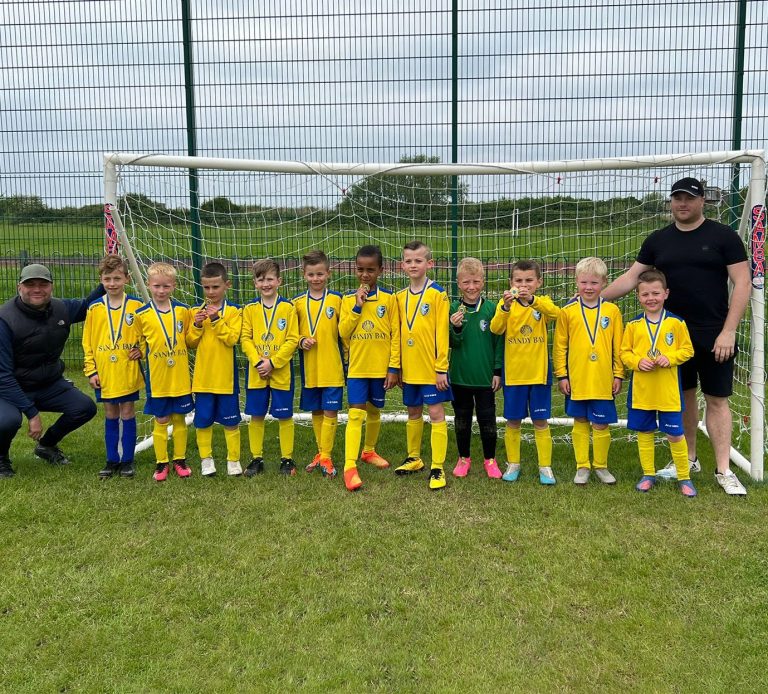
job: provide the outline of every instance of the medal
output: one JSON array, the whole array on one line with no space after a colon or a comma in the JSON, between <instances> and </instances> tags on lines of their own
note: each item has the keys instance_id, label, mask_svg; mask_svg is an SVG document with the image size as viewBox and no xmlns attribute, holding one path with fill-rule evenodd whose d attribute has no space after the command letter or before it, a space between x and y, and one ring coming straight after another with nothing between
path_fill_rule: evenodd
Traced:
<instances>
[{"instance_id":1,"label":"medal","mask_svg":"<svg viewBox=\"0 0 768 694\"><path fill-rule=\"evenodd\" d=\"M360 288L364 290L366 294L370 291L370 287L368 284L364 283L362 284L361 284Z\"/></svg>"},{"instance_id":2,"label":"medal","mask_svg":"<svg viewBox=\"0 0 768 694\"><path fill-rule=\"evenodd\" d=\"M315 299L315 301L321 301L313 322L311 307L311 301L313 300L308 290L306 300L306 309L310 332L310 337L315 337L319 321L321 317L328 291L326 288L320 300Z\"/></svg>"},{"instance_id":3,"label":"medal","mask_svg":"<svg viewBox=\"0 0 768 694\"><path fill-rule=\"evenodd\" d=\"M589 356L590 361L595 362L598 360L598 354L595 352L591 352Z\"/></svg>"},{"instance_id":4,"label":"medal","mask_svg":"<svg viewBox=\"0 0 768 694\"><path fill-rule=\"evenodd\" d=\"M274 335L271 332L271 327L276 315L277 311L277 304L271 308L272 312L271 317L267 321L267 309L262 302L262 307L263 319L265 327L265 333L262 334L262 340L267 343L272 341L274 339Z\"/></svg>"},{"instance_id":5,"label":"medal","mask_svg":"<svg viewBox=\"0 0 768 694\"><path fill-rule=\"evenodd\" d=\"M411 347L415 345L413 338L408 338L407 343L408 346Z\"/></svg>"},{"instance_id":6,"label":"medal","mask_svg":"<svg viewBox=\"0 0 768 694\"><path fill-rule=\"evenodd\" d=\"M171 353L175 353L175 350L177 342L177 333L174 328L175 318L175 310L172 303L170 311L172 319L172 338L170 337L160 314L152 300L151 304L154 312L159 322L167 345ZM176 363L174 359L171 357L167 359L167 365L172 368Z\"/></svg>"},{"instance_id":7,"label":"medal","mask_svg":"<svg viewBox=\"0 0 768 694\"><path fill-rule=\"evenodd\" d=\"M647 353L647 355L652 361L662 354L656 347L661 325L665 319L666 315L666 310L662 310L658 323L655 323L656 327L655 331L650 327L654 323L646 317L645 320L650 340L650 348Z\"/></svg>"},{"instance_id":8,"label":"medal","mask_svg":"<svg viewBox=\"0 0 768 694\"><path fill-rule=\"evenodd\" d=\"M175 366L175 360L172 358L168 358L167 360L167 364L170 368L171 367Z\"/></svg>"},{"instance_id":9,"label":"medal","mask_svg":"<svg viewBox=\"0 0 768 694\"><path fill-rule=\"evenodd\" d=\"M121 336L127 307L127 297L123 296L120 316L117 329L115 330L112 322L111 309L109 305L108 298L106 295L102 298L107 310L107 317L109 326L111 343L110 346L112 350L117 350ZM113 362L117 362L117 356L113 354L109 358Z\"/></svg>"},{"instance_id":10,"label":"medal","mask_svg":"<svg viewBox=\"0 0 768 694\"><path fill-rule=\"evenodd\" d=\"M513 300L518 298L519 294L519 289L516 287L511 287L511 289L509 290Z\"/></svg>"},{"instance_id":11,"label":"medal","mask_svg":"<svg viewBox=\"0 0 768 694\"><path fill-rule=\"evenodd\" d=\"M270 353L269 349L264 349L263 352L263 356L269 359Z\"/></svg>"},{"instance_id":12,"label":"medal","mask_svg":"<svg viewBox=\"0 0 768 694\"><path fill-rule=\"evenodd\" d=\"M114 354L111 354L109 358L112 363L117 363L118 359L117 355L113 353Z\"/></svg>"},{"instance_id":13,"label":"medal","mask_svg":"<svg viewBox=\"0 0 768 694\"><path fill-rule=\"evenodd\" d=\"M584 303L581 299L579 299L583 321L591 344L592 350L589 356L590 361L595 362L598 360L598 355L596 349L596 341L600 319L602 299L598 299L598 303L596 309L596 316L594 326L590 327L586 314Z\"/></svg>"}]
</instances>

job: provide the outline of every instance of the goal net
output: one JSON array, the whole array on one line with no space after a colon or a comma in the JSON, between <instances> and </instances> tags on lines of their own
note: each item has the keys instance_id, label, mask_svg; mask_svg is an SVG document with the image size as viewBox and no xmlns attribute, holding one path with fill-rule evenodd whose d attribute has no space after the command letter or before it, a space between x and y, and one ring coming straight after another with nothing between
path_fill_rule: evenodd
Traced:
<instances>
[{"instance_id":1,"label":"goal net","mask_svg":"<svg viewBox=\"0 0 768 694\"><path fill-rule=\"evenodd\" d=\"M542 263L544 292L561 305L575 293L574 266L586 255L604 258L612 280L633 262L642 241L650 232L671 222L668 195L672 182L687 175L706 181L706 216L733 226L746 243L753 265L753 296L737 337L740 348L732 404L734 416L733 460L757 478L762 478L764 410L764 278L765 168L761 150L577 161L442 165L435 157L415 155L390 164L331 164L129 154L105 154L107 245L126 255L132 265L136 289L148 299L143 284L146 266L159 260L173 264L179 272L177 298L191 305L201 301L199 270L209 260L223 261L232 275L231 301L243 305L255 297L250 267L255 259L270 257L280 260L284 275L281 294L289 298L305 289L301 269L301 256L313 248L325 251L332 263L331 288L343 292L357 288L353 260L360 245L379 244L386 259L382 285L397 289L407 284L398 264L404 243L418 238L431 246L435 265L432 277L456 297L455 270L458 260L469 255L480 258L486 266L486 297L496 301L507 286L511 263L529 257ZM634 293L618 301L625 319L639 312ZM398 393L392 393L386 408L394 413L403 410ZM564 424L562 400L554 397L555 423ZM626 412L622 393L618 412ZM561 441L570 433L563 427Z\"/></svg>"}]
</instances>

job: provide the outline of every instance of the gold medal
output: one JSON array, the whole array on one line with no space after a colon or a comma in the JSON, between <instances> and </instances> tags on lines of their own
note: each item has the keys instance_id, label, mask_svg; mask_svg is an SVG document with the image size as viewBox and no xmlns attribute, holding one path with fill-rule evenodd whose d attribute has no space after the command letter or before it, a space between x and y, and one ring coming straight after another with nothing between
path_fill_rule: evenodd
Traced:
<instances>
[{"instance_id":1,"label":"gold medal","mask_svg":"<svg viewBox=\"0 0 768 694\"><path fill-rule=\"evenodd\" d=\"M362 285L361 283L360 289L364 290L366 294L370 291L370 287L368 284L364 283Z\"/></svg>"},{"instance_id":2,"label":"gold medal","mask_svg":"<svg viewBox=\"0 0 768 694\"><path fill-rule=\"evenodd\" d=\"M112 363L117 363L118 359L117 355L113 353L114 354L111 354L109 358Z\"/></svg>"},{"instance_id":3,"label":"gold medal","mask_svg":"<svg viewBox=\"0 0 768 694\"><path fill-rule=\"evenodd\" d=\"M458 308L458 311L463 317L466 312L466 307L463 303L461 304L460 304Z\"/></svg>"},{"instance_id":4,"label":"gold medal","mask_svg":"<svg viewBox=\"0 0 768 694\"><path fill-rule=\"evenodd\" d=\"M594 352L591 352L589 356L590 361L595 362L598 360L598 354Z\"/></svg>"},{"instance_id":5,"label":"gold medal","mask_svg":"<svg viewBox=\"0 0 768 694\"><path fill-rule=\"evenodd\" d=\"M171 367L175 366L175 360L172 358L168 358L167 360L167 364L170 368Z\"/></svg>"},{"instance_id":6,"label":"gold medal","mask_svg":"<svg viewBox=\"0 0 768 694\"><path fill-rule=\"evenodd\" d=\"M513 300L518 298L519 294L519 289L516 287L512 287L509 291L511 295Z\"/></svg>"},{"instance_id":7,"label":"gold medal","mask_svg":"<svg viewBox=\"0 0 768 694\"><path fill-rule=\"evenodd\" d=\"M414 346L415 343L414 342L413 338L409 338L407 341L407 345L410 347Z\"/></svg>"},{"instance_id":8,"label":"gold medal","mask_svg":"<svg viewBox=\"0 0 768 694\"><path fill-rule=\"evenodd\" d=\"M270 354L270 350L268 349L264 349L263 351L263 355L264 357L269 358Z\"/></svg>"},{"instance_id":9,"label":"gold medal","mask_svg":"<svg viewBox=\"0 0 768 694\"><path fill-rule=\"evenodd\" d=\"M648 358L652 360L654 360L658 357L660 353L659 351L652 348L647 353Z\"/></svg>"}]
</instances>

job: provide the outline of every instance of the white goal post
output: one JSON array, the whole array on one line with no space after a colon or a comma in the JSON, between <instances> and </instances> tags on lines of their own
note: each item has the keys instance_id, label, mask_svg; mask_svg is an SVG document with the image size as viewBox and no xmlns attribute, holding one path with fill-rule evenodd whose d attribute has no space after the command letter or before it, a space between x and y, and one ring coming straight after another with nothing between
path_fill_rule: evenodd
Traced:
<instances>
[{"instance_id":1,"label":"white goal post","mask_svg":"<svg viewBox=\"0 0 768 694\"><path fill-rule=\"evenodd\" d=\"M664 205L671 181L691 174L706 180L708 197L723 220L734 224L738 213L738 233L746 243L752 265L751 301L739 338L750 345L739 388L744 400L735 410L736 433L745 440L730 451L732 460L757 480L762 480L765 451L765 315L764 304L766 193L765 153L762 149L576 160L463 164L421 163L411 160L392 163L338 163L256 160L107 152L104 156L106 226L129 263L137 289L147 298L142 271L151 260L175 260L188 269L188 301L195 301L195 270L206 259L222 259L241 269L265 254L284 259L294 273L306 243L321 244L338 265L343 287L344 272L351 279L350 259L361 242L380 244L393 269L403 241L418 237L443 250L443 283L455 278L455 258L472 253L488 264L487 289L502 287L512 259L531 257L543 260L561 297L573 290L567 278L578 255L608 254L615 259L614 273L630 264L645 233L668 222Z\"/></svg>"}]
</instances>

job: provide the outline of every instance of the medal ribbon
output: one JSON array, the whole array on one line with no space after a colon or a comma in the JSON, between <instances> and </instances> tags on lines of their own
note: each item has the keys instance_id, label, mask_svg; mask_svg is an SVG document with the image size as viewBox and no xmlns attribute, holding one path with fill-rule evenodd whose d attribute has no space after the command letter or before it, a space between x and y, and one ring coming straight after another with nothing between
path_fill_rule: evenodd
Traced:
<instances>
[{"instance_id":1,"label":"medal ribbon","mask_svg":"<svg viewBox=\"0 0 768 694\"><path fill-rule=\"evenodd\" d=\"M465 309L474 308L474 309L471 313L478 313L480 309L483 302L483 297L479 297L478 302L475 306L469 305L462 301L463 306L464 305ZM470 312L470 311L467 310L466 312Z\"/></svg>"},{"instance_id":2,"label":"medal ribbon","mask_svg":"<svg viewBox=\"0 0 768 694\"><path fill-rule=\"evenodd\" d=\"M127 298L124 294L122 302L122 310L119 321L117 331L115 331L112 320L111 308L109 304L108 298L105 294L103 300L107 310L107 317L110 331L111 349L115 350L121 337L127 305Z\"/></svg>"},{"instance_id":3,"label":"medal ribbon","mask_svg":"<svg viewBox=\"0 0 768 694\"><path fill-rule=\"evenodd\" d=\"M263 319L266 330L265 335L269 335L271 331L271 327L274 321L276 314L277 303L271 308L272 314L268 322L267 317L267 309L262 302ZM263 341L267 342L266 337Z\"/></svg>"},{"instance_id":4,"label":"medal ribbon","mask_svg":"<svg viewBox=\"0 0 768 694\"><path fill-rule=\"evenodd\" d=\"M322 299L318 300L311 298L309 291L307 293L306 304L306 308L310 331L310 337L314 337L316 333L319 321L321 318L324 305L328 291L326 288L323 293ZM311 301L320 301L320 303L318 311L313 322L311 310Z\"/></svg>"},{"instance_id":5,"label":"medal ribbon","mask_svg":"<svg viewBox=\"0 0 768 694\"><path fill-rule=\"evenodd\" d=\"M586 329L594 352L600 318L601 307L602 299L598 299L594 329L591 329L587 318L583 301L579 299L583 321Z\"/></svg>"},{"instance_id":6,"label":"medal ribbon","mask_svg":"<svg viewBox=\"0 0 768 694\"><path fill-rule=\"evenodd\" d=\"M408 305L411 292L410 288L407 290L405 306L406 317L406 321L409 332L411 332L419 311L419 307L423 299L424 294L431 282L427 279L423 288L419 293L419 298L412 316L409 319L408 312Z\"/></svg>"},{"instance_id":7,"label":"medal ribbon","mask_svg":"<svg viewBox=\"0 0 768 694\"><path fill-rule=\"evenodd\" d=\"M656 330L653 332L651 328L652 322L645 318L646 325L649 335L651 345L650 352L656 352L656 346L659 335L661 325L664 320L666 316L666 310L663 310L661 314L660 318L656 326Z\"/></svg>"},{"instance_id":8,"label":"medal ribbon","mask_svg":"<svg viewBox=\"0 0 768 694\"><path fill-rule=\"evenodd\" d=\"M160 324L167 345L170 351L175 352L177 341L177 336L175 328L175 309L172 303L170 311L172 322L171 332L173 336L173 339L170 338L161 315L153 301L151 303L154 312Z\"/></svg>"}]
</instances>

